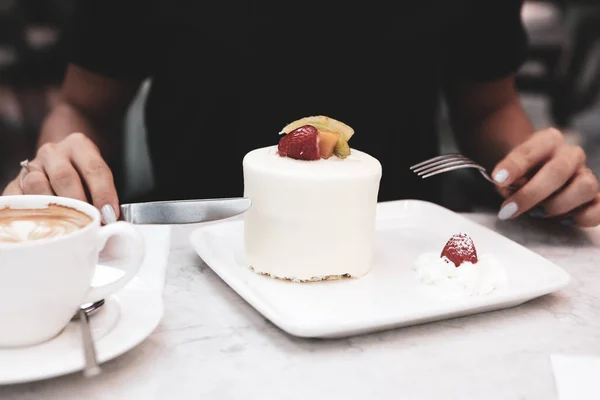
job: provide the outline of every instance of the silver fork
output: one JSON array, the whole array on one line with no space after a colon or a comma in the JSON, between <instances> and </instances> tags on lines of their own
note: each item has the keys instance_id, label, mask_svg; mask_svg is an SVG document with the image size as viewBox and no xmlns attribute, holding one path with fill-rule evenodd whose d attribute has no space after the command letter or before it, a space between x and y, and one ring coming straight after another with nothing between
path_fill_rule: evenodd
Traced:
<instances>
[{"instance_id":1,"label":"silver fork","mask_svg":"<svg viewBox=\"0 0 600 400\"><path fill-rule=\"evenodd\" d=\"M449 154L445 155L439 156L421 162L410 167L411 170L424 179L440 174L460 169L470 168L478 170L483 177L490 182L496 185L497 184L487 172L485 168L469 158L461 154ZM509 185L509 189L517 189L514 187Z\"/></svg>"}]
</instances>

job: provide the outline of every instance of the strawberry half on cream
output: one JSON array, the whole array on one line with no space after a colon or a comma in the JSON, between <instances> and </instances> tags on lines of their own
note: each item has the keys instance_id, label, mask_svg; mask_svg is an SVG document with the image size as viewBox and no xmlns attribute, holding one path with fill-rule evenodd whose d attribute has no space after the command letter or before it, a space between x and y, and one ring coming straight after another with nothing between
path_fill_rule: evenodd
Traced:
<instances>
[{"instance_id":1,"label":"strawberry half on cream","mask_svg":"<svg viewBox=\"0 0 600 400\"><path fill-rule=\"evenodd\" d=\"M452 236L446 243L441 253L426 253L419 256L414 263L414 269L418 278L423 284L435 287L442 296L453 295L464 296L462 295L472 296L488 294L506 285L508 280L507 275L501 263L492 255L479 256L471 237L465 233L459 233Z\"/></svg>"},{"instance_id":2,"label":"strawberry half on cream","mask_svg":"<svg viewBox=\"0 0 600 400\"><path fill-rule=\"evenodd\" d=\"M448 241L443 249L440 257L444 257L453 263L456 267L460 267L465 262L469 262L475 265L478 261L477 252L471 238L466 233L460 233L452 236Z\"/></svg>"}]
</instances>

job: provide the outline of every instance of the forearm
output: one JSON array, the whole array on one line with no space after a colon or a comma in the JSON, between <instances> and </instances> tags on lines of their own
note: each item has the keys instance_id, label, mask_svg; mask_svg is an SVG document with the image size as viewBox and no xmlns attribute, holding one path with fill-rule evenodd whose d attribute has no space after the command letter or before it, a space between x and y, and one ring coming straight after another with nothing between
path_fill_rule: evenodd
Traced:
<instances>
[{"instance_id":1,"label":"forearm","mask_svg":"<svg viewBox=\"0 0 600 400\"><path fill-rule=\"evenodd\" d=\"M110 158L115 155L121 136L123 120L129 105L141 82L137 80L124 80L114 79L99 75L74 65L69 65L61 90L58 101L43 123L38 141L38 147L48 142L57 143L72 133L77 132L85 134L100 148L102 155L106 158Z\"/></svg>"},{"instance_id":2,"label":"forearm","mask_svg":"<svg viewBox=\"0 0 600 400\"><path fill-rule=\"evenodd\" d=\"M37 144L38 148L45 143L57 143L72 133L77 132L83 133L91 139L100 149L103 155L108 156L112 154L116 144L117 130L117 126L110 126L99 124L79 110L75 107L64 101L59 101L43 122Z\"/></svg>"},{"instance_id":3,"label":"forearm","mask_svg":"<svg viewBox=\"0 0 600 400\"><path fill-rule=\"evenodd\" d=\"M530 121L522 108L517 98L487 113L474 118L470 121L462 120L453 120L453 127L454 131L460 133L456 135L460 150L478 162L490 169L516 146L522 143L532 135L534 129Z\"/></svg>"},{"instance_id":4,"label":"forearm","mask_svg":"<svg viewBox=\"0 0 600 400\"><path fill-rule=\"evenodd\" d=\"M515 75L489 82L448 82L445 92L450 112L450 118L457 142L462 152L487 168L491 169L512 149L529 138L534 130L520 103L520 99L515 82Z\"/></svg>"}]
</instances>

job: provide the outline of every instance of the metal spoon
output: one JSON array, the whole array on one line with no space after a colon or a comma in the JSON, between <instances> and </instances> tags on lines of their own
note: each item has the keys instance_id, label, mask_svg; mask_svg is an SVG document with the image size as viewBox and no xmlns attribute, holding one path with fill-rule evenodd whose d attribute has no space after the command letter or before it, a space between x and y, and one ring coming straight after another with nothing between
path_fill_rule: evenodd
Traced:
<instances>
[{"instance_id":1,"label":"metal spoon","mask_svg":"<svg viewBox=\"0 0 600 400\"><path fill-rule=\"evenodd\" d=\"M85 366L83 372L86 377L98 375L101 371L97 361L96 349L93 340L89 323L89 316L95 312L106 302L102 299L93 303L87 303L82 305L77 313L73 318L73 320L79 319L81 321L82 329L81 328L85 360ZM101 213L106 224L116 222L116 218L113 208L107 205L102 208Z\"/></svg>"},{"instance_id":2,"label":"metal spoon","mask_svg":"<svg viewBox=\"0 0 600 400\"><path fill-rule=\"evenodd\" d=\"M85 364L83 372L85 377L89 377L97 375L100 373L100 368L98 364L95 347L91 333L89 322L89 316L96 312L105 302L103 299L93 303L87 303L81 306L77 314L75 314L72 320L80 320L82 327L81 331L82 333L82 339L84 348Z\"/></svg>"}]
</instances>

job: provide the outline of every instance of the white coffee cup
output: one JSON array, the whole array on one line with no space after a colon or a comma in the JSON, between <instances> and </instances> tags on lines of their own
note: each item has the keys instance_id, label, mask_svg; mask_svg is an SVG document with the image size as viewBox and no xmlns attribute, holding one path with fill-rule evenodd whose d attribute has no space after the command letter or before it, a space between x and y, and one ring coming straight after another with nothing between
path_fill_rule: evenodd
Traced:
<instances>
[{"instance_id":1,"label":"white coffee cup","mask_svg":"<svg viewBox=\"0 0 600 400\"><path fill-rule=\"evenodd\" d=\"M0 241L0 347L14 347L38 344L53 338L64 329L81 305L103 299L120 289L134 277L141 265L144 253L144 240L136 227L126 222L117 222L101 227L101 219L99 211L91 205L81 201L61 197L34 195L0 196L0 210L5 208L20 209L47 208L50 203L72 208L88 215L93 222L73 232L49 238L12 243ZM118 266L124 271L123 276L113 282L97 287L91 286L99 255L109 238L125 243L119 246L127 249Z\"/></svg>"}]
</instances>

